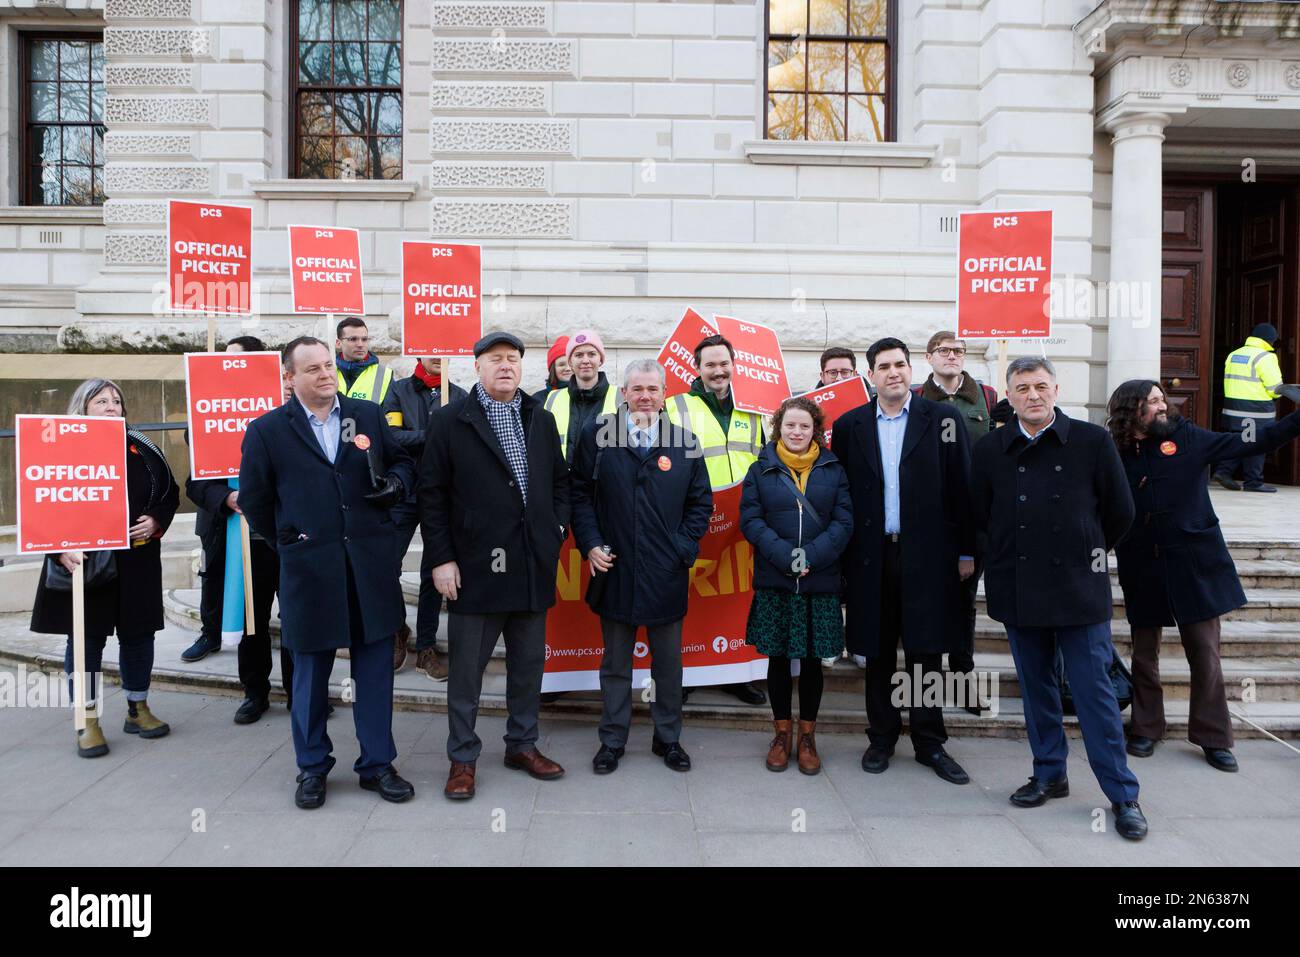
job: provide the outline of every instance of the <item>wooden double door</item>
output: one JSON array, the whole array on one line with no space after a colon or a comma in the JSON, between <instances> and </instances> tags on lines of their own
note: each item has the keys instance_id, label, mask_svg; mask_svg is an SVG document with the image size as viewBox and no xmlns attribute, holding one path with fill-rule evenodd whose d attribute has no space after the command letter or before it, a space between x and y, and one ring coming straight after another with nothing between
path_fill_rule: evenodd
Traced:
<instances>
[{"instance_id":1,"label":"wooden double door","mask_svg":"<svg viewBox=\"0 0 1300 957\"><path fill-rule=\"evenodd\" d=\"M1204 427L1218 430L1223 395L1222 370L1227 355L1241 345L1255 325L1268 321L1282 335L1275 347L1286 383L1300 382L1300 317L1300 178L1243 183L1237 178L1166 178L1163 194L1163 246L1161 302L1162 382L1184 416ZM1300 457L1294 443L1268 457L1265 475L1269 481L1300 485ZM1284 414L1295 407L1283 399L1278 410Z\"/></svg>"}]
</instances>

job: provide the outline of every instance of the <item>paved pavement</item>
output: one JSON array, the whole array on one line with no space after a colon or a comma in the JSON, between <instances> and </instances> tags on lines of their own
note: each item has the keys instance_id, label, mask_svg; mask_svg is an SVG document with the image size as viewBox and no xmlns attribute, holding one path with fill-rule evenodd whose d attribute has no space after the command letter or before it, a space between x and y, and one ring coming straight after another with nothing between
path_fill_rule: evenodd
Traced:
<instances>
[{"instance_id":1,"label":"paved pavement","mask_svg":"<svg viewBox=\"0 0 1300 957\"><path fill-rule=\"evenodd\" d=\"M1291 865L1300 858L1300 754L1273 740L1241 742L1237 750L1243 770L1234 776L1212 770L1187 742L1168 742L1137 767L1152 834L1135 845L1114 834L1107 814L1104 833L1093 832L1095 809L1108 807L1074 739L1070 797L1030 811L1011 807L1006 796L1030 774L1029 747L1019 740L954 739L948 748L974 778L967 787L950 786L916 763L905 741L885 775L865 775L858 766L864 738L831 734L818 741L826 768L819 777L769 773L763 765L768 735L724 729L686 729L683 740L696 765L688 775L671 772L649 753L650 727L639 721L619 772L596 778L588 765L597 745L591 723L544 721L541 749L569 769L561 781L542 783L501 766L503 719L480 720L485 745L476 800L452 804L440 796L447 769L445 715L397 712L398 769L417 787L414 801L394 806L359 788L349 768L357 750L348 707L339 708L330 726L338 759L325 807L307 813L293 807L295 767L286 711L278 704L255 726L235 726L233 698L155 691L150 705L173 729L170 737L146 742L120 732L125 705L120 688L110 686L104 710L111 754L92 761L76 757L68 710L11 706L15 670L0 669L0 689L11 693L0 711L0 866L421 864L808 865Z\"/></svg>"}]
</instances>

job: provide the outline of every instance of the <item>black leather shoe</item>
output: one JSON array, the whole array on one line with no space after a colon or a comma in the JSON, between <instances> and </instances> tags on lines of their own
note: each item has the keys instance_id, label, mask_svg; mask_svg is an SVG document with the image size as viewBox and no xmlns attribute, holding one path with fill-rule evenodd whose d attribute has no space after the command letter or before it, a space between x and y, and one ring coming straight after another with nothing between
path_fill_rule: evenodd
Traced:
<instances>
[{"instance_id":1,"label":"black leather shoe","mask_svg":"<svg viewBox=\"0 0 1300 957\"><path fill-rule=\"evenodd\" d=\"M184 662L191 663L199 661L211 654L220 651L222 643L220 638L207 638L202 635L181 654L181 658Z\"/></svg>"},{"instance_id":2,"label":"black leather shoe","mask_svg":"<svg viewBox=\"0 0 1300 957\"><path fill-rule=\"evenodd\" d=\"M652 752L656 755L662 757L666 766L675 771L684 772L691 770L691 762L689 756L677 741L667 745L656 737L652 741Z\"/></svg>"},{"instance_id":3,"label":"black leather shoe","mask_svg":"<svg viewBox=\"0 0 1300 957\"><path fill-rule=\"evenodd\" d=\"M1013 805L1024 808L1036 807L1045 804L1049 798L1063 798L1069 795L1068 779L1064 777L1054 781L1045 782L1031 776L1027 784L1016 791L1011 795L1009 800Z\"/></svg>"},{"instance_id":4,"label":"black leather shoe","mask_svg":"<svg viewBox=\"0 0 1300 957\"><path fill-rule=\"evenodd\" d=\"M965 785L971 781L966 771L941 748L929 754L917 754L915 758L918 762L935 770L936 774L944 780L957 785Z\"/></svg>"},{"instance_id":5,"label":"black leather shoe","mask_svg":"<svg viewBox=\"0 0 1300 957\"><path fill-rule=\"evenodd\" d=\"M295 797L295 804L302 809L313 809L321 807L325 803L326 795L326 775L303 772L296 778L299 783Z\"/></svg>"},{"instance_id":6,"label":"black leather shoe","mask_svg":"<svg viewBox=\"0 0 1300 957\"><path fill-rule=\"evenodd\" d=\"M718 686L719 689L735 697L743 703L753 706L765 705L768 699L765 693L751 682Z\"/></svg>"},{"instance_id":7,"label":"black leather shoe","mask_svg":"<svg viewBox=\"0 0 1300 957\"><path fill-rule=\"evenodd\" d=\"M1259 484L1257 485L1247 485L1243 486L1244 491L1248 492L1267 493L1276 493L1278 488L1265 484Z\"/></svg>"},{"instance_id":8,"label":"black leather shoe","mask_svg":"<svg viewBox=\"0 0 1300 957\"><path fill-rule=\"evenodd\" d=\"M1148 824L1141 810L1138 802L1134 801L1112 802L1112 809L1116 819L1116 830L1119 835L1130 840L1141 840L1148 834Z\"/></svg>"},{"instance_id":9,"label":"black leather shoe","mask_svg":"<svg viewBox=\"0 0 1300 957\"><path fill-rule=\"evenodd\" d=\"M1152 739L1140 736L1132 736L1127 739L1126 750L1128 754L1136 757L1143 758L1150 757L1153 753L1155 748L1156 742Z\"/></svg>"},{"instance_id":10,"label":"black leather shoe","mask_svg":"<svg viewBox=\"0 0 1300 957\"><path fill-rule=\"evenodd\" d=\"M246 698L237 710L234 716L234 723L244 725L254 723L269 709L269 701L264 698L260 699Z\"/></svg>"},{"instance_id":11,"label":"black leather shoe","mask_svg":"<svg viewBox=\"0 0 1300 957\"><path fill-rule=\"evenodd\" d=\"M383 799L393 803L401 803L413 797L415 792L413 785L398 775L394 768L390 765L378 775L374 777L360 779L360 786L365 790L378 792Z\"/></svg>"},{"instance_id":12,"label":"black leather shoe","mask_svg":"<svg viewBox=\"0 0 1300 957\"><path fill-rule=\"evenodd\" d=\"M895 753L893 748L886 749L871 745L864 754L861 763L862 769L869 773L882 773L889 767L889 758Z\"/></svg>"},{"instance_id":13,"label":"black leather shoe","mask_svg":"<svg viewBox=\"0 0 1300 957\"><path fill-rule=\"evenodd\" d=\"M617 769L619 761L624 753L624 748L613 749L603 744L593 759L593 771L597 774L609 774Z\"/></svg>"},{"instance_id":14,"label":"black leather shoe","mask_svg":"<svg viewBox=\"0 0 1300 957\"><path fill-rule=\"evenodd\" d=\"M1215 473L1212 479L1225 489L1233 491L1242 491L1242 486L1234 478L1227 474L1223 473Z\"/></svg>"},{"instance_id":15,"label":"black leather shoe","mask_svg":"<svg viewBox=\"0 0 1300 957\"><path fill-rule=\"evenodd\" d=\"M1203 748L1206 760L1212 767L1225 772L1237 772L1239 768L1237 760L1229 749L1211 748Z\"/></svg>"}]
</instances>

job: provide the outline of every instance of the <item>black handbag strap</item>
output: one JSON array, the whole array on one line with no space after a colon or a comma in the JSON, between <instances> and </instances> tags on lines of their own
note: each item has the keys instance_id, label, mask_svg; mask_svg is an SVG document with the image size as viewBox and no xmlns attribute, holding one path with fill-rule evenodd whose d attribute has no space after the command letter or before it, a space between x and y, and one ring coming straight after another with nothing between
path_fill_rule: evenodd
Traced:
<instances>
[{"instance_id":1,"label":"black handbag strap","mask_svg":"<svg viewBox=\"0 0 1300 957\"><path fill-rule=\"evenodd\" d=\"M794 480L787 470L781 469L779 472L780 476L785 482L796 498L802 505L804 509L812 518L820 528L824 526L819 514L809 501L805 495L798 487Z\"/></svg>"}]
</instances>

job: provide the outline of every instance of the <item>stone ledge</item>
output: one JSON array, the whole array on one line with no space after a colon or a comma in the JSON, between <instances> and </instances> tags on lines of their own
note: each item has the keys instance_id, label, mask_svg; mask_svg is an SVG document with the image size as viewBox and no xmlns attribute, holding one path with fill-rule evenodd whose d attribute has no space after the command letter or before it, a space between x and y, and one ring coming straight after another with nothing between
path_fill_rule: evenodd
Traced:
<instances>
[{"instance_id":1,"label":"stone ledge","mask_svg":"<svg viewBox=\"0 0 1300 957\"><path fill-rule=\"evenodd\" d=\"M746 158L752 163L761 164L818 165L893 167L923 167L929 165L938 151L938 146L895 143L864 143L764 140L749 140L742 144Z\"/></svg>"},{"instance_id":2,"label":"stone ledge","mask_svg":"<svg viewBox=\"0 0 1300 957\"><path fill-rule=\"evenodd\" d=\"M0 206L0 225L61 225L90 224L99 225L103 223L103 207L53 206Z\"/></svg>"},{"instance_id":3,"label":"stone ledge","mask_svg":"<svg viewBox=\"0 0 1300 957\"><path fill-rule=\"evenodd\" d=\"M399 200L412 199L419 188L419 182L412 180L322 180L298 179L271 179L267 180L249 180L247 185L257 197L265 199L384 200Z\"/></svg>"}]
</instances>

